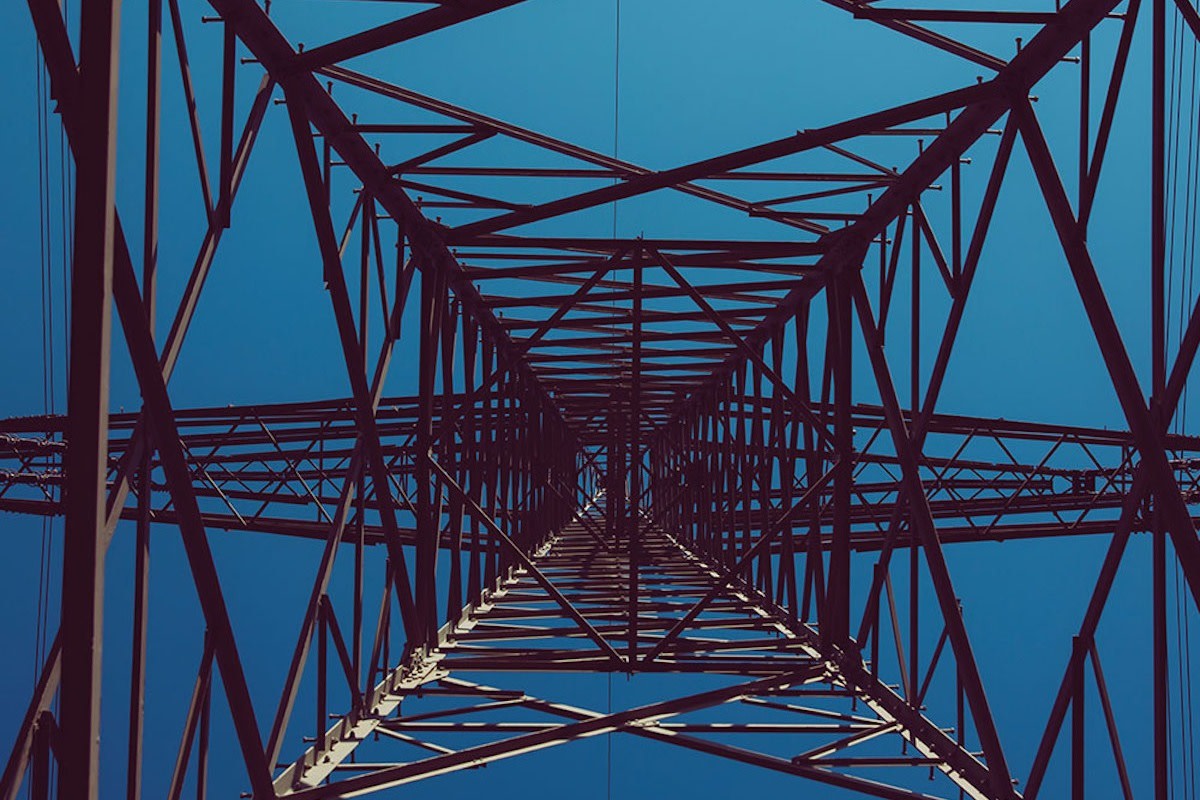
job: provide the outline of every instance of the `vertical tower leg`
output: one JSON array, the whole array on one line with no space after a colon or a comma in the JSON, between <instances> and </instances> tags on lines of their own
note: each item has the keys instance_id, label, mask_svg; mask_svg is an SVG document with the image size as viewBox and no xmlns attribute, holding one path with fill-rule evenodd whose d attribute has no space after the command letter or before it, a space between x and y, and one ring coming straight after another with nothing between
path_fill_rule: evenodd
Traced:
<instances>
[{"instance_id":1,"label":"vertical tower leg","mask_svg":"<svg viewBox=\"0 0 1200 800\"><path fill-rule=\"evenodd\" d=\"M63 644L59 781L61 796L82 799L98 796L101 653L104 554L101 539L105 518L108 437L107 432L114 231L114 202L119 0L84 0L81 6L80 95L83 124L91 134L77 143L75 246L71 283L71 346L69 364L67 451L65 459L65 538L63 562L62 625Z\"/></svg>"}]
</instances>

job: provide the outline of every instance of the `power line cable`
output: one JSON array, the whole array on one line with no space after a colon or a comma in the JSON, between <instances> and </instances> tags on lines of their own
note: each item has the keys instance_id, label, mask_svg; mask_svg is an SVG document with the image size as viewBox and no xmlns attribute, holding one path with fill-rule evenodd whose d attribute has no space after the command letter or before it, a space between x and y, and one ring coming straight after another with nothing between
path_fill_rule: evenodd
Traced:
<instances>
[{"instance_id":1,"label":"power line cable","mask_svg":"<svg viewBox=\"0 0 1200 800\"><path fill-rule=\"evenodd\" d=\"M613 79L613 130L612 147L614 160L619 158L620 104L621 1L615 0ZM606 800L612 799L612 773L613 759L612 730L606 736ZM616 240L618 225L618 205L615 199L612 204L612 238ZM607 712L612 714L612 673L610 670L607 674ZM609 470L613 468L611 451L608 458ZM615 298L612 302L614 310L614 317L617 302ZM614 184L620 181L620 176L615 176Z\"/></svg>"}]
</instances>

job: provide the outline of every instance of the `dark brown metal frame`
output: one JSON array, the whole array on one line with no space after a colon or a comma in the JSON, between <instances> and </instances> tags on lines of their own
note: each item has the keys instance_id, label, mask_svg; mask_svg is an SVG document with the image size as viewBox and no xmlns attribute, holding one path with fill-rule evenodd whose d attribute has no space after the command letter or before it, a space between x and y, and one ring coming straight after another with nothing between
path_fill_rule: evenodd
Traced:
<instances>
[{"instance_id":1,"label":"dark brown metal frame","mask_svg":"<svg viewBox=\"0 0 1200 800\"><path fill-rule=\"evenodd\" d=\"M223 28L220 132L215 183L206 160L179 2L167 0L206 216L202 244L166 339L155 342L162 5L150 3L142 281L114 204L118 4L84 0L78 66L58 3L27 0L77 169L68 414L4 420L0 510L65 517L62 622L0 782L0 798L14 798L26 778L35 797L48 797L55 762L60 797L97 796L104 557L121 519L135 520L136 560L126 796L142 797L150 529L168 525L181 533L207 629L168 796L206 787L215 665L253 797L330 797L385 788L606 732L623 732L885 798L923 798L911 776L942 772L940 790L978 798L1037 797L1071 712L1071 796L1083 797L1089 661L1123 797L1134 796L1095 632L1133 532L1154 537L1154 796L1165 798L1170 769L1165 584L1169 542L1195 601L1200 604L1200 544L1191 507L1200 483L1197 439L1170 431L1200 342L1198 304L1169 364L1166 321L1165 27L1171 14L1200 36L1200 17L1187 0L1152 0L1151 386L1144 392L1096 274L1086 239L1141 2L1072 0L1053 12L906 8L849 0L829 3L991 71L993 76L953 91L664 171L651 170L398 87L342 63L519 3L451 2L309 50L292 46L257 2L209 0ZM174 408L167 387L271 99L285 104L352 396L328 401L207 409ZM943 414L935 410L1005 175L1019 141L1028 157L1128 425L1128 432ZM1018 784L1007 759L945 556L947 544L1103 533L1111 542L1029 775ZM312 538L325 543L273 717L257 716L208 541L217 530ZM538 236L535 224L662 189L774 223L778 238L751 240ZM464 680L464 675L542 671L739 675L725 687L606 715ZM1035 84L1072 57L1080 66L1079 183L1074 205L1029 99ZM109 317L115 304L145 405L139 414L109 413ZM417 304L417 394L387 398L384 389L409 300ZM884 346L903 266L911 276L906 403ZM945 24L1031 29L1010 60L939 32ZM932 364L922 364L922 276L944 291L948 307ZM1092 107L1092 33L1102 24L1120 27L1103 105ZM879 136L922 139L906 168L885 168L862 142ZM363 123L340 102L342 86L407 121L416 111L437 121ZM799 755L731 744L739 734L819 737ZM976 212L968 214L961 167L969 153L992 163ZM487 163L486 144L497 137L529 148L538 166ZM390 163L368 139L420 143L435 135L453 139ZM378 551L387 564L373 623L368 612L365 561ZM240 74L264 73L235 140ZM354 559L351 597L335 596L332 580L339 553ZM530 203L527 188L561 186L566 179L594 187ZM766 185L775 196L753 202L713 187ZM925 195L949 177L948 226ZM357 187L345 228L334 171ZM448 748L431 737L488 733L488 743ZM684 718L703 710L732 714L733 722ZM903 576L909 597L898 599L892 576ZM427 755L402 761L404 746Z\"/></svg>"}]
</instances>

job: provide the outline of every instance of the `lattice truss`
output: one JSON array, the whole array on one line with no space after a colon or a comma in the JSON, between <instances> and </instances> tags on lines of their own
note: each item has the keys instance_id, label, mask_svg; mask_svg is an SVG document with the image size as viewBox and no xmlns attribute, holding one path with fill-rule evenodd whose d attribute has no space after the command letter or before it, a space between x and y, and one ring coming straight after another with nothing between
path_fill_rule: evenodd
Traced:
<instances>
[{"instance_id":1,"label":"lattice truss","mask_svg":"<svg viewBox=\"0 0 1200 800\"><path fill-rule=\"evenodd\" d=\"M1193 514L1200 443L1173 424L1200 339L1200 315L1167 333L1168 202L1166 32L1191 44L1200 22L1189 0L1077 0L1022 10L950 4L828 0L857 31L909 38L965 66L959 88L927 95L908 85L895 105L702 160L648 168L425 95L402 86L404 43L492 13L534 13L539 3L471 1L387 6L385 23L301 48L289 32L307 12L250 0L151 3L146 205L116 209L114 2L82 0L78 37L54 0L27 0L76 169L69 413L0 421L0 510L65 518L62 619L0 783L0 798L95 795L101 761L141 794L142 761L163 745L143 740L142 704L186 702L170 786L144 789L171 798L220 783L259 798L357 796L616 731L875 797L918 798L1083 796L1087 773L1114 776L1087 796L1159 796L1176 766L1166 716L1166 611L1154 603L1154 776L1122 755L1128 722L1115 713L1095 632L1133 533L1150 534L1157 599L1177 560L1193 602L1200 592L1200 551ZM259 149L303 178L319 262L350 387L331 375L327 400L195 408L166 390L227 229L239 226L237 196ZM1032 174L1018 202L1045 207L1082 306L1127 423L1123 430L943 413L937 404L977 273L983 268L993 213L1015 163ZM1007 757L946 558L972 542L1103 536L1108 548L1049 709L1029 709L1043 733L1027 773ZM253 692L210 542L265 536L280 553L313 539L296 573L308 589L292 651L273 653L283 685ZM1148 279L1154 358L1142 381L1097 275L1087 236L1107 163L1124 158L1152 164L1150 207L1126 215L1150 223ZM179 68L204 205L196 259L179 298L155 297L161 72ZM181 538L203 618L202 660L168 700L145 695L148 552L157 537ZM129 742L98 742L104 555L113 536L137 538ZM546 673L658 674L661 700L603 711L560 701L538 689ZM635 213L649 197L685 202L703 216L705 237L657 238L653 214L632 224L641 237L597 236L613 202ZM1151 75L1153 106L1132 153L1108 147L1130 64ZM109 350L131 362L145 404L135 413L108 413ZM223 30L217 71L191 71L202 13ZM1032 95L1078 111L1078 125L1044 133ZM235 738L242 762L214 763L207 755L212 735ZM398 363L417 376L415 393L391 397L386 379ZM212 85L221 113L204 120L195 97ZM210 731L210 706L226 699L231 725ZM171 237L191 236L197 223L171 218ZM103 335L115 304L116 345ZM340 4L312 4L336 19Z\"/></svg>"}]
</instances>

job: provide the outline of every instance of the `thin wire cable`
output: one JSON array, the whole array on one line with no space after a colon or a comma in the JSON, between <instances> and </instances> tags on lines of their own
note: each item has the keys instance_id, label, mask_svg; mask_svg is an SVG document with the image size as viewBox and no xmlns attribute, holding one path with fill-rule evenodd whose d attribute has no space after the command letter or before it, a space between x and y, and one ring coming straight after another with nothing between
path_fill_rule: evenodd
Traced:
<instances>
[{"instance_id":1,"label":"thin wire cable","mask_svg":"<svg viewBox=\"0 0 1200 800\"><path fill-rule=\"evenodd\" d=\"M1186 602L1184 608L1183 626L1184 630L1183 641L1183 647L1184 673L1186 677L1184 704L1186 709L1187 729L1187 757L1185 761L1185 770L1190 770L1190 779L1191 799L1195 800L1197 792L1196 781L1196 747L1195 726L1192 684L1190 629L1190 616ZM1182 571L1181 567L1177 560L1177 570Z\"/></svg>"},{"instance_id":2,"label":"thin wire cable","mask_svg":"<svg viewBox=\"0 0 1200 800\"><path fill-rule=\"evenodd\" d=\"M1176 653L1178 654L1182 645L1182 627L1179 623L1183 609L1181 603L1180 580L1180 571L1177 558L1176 563L1174 586L1175 616L1174 620ZM1184 709L1182 703L1178 703L1177 707L1180 727L1180 750L1185 749L1185 734ZM1186 764L1181 771L1181 795L1185 797L1188 795L1188 786ZM1176 669L1179 686L1183 686L1184 677L1182 673L1183 663L1182 658L1176 658ZM1173 784L1174 770L1171 770ZM1172 797L1176 793L1172 791Z\"/></svg>"},{"instance_id":3,"label":"thin wire cable","mask_svg":"<svg viewBox=\"0 0 1200 800\"><path fill-rule=\"evenodd\" d=\"M61 304L59 317L62 327L61 344L56 346L54 341L53 292L53 275L52 264L47 264L50 297L47 306L49 310L49 364L50 412L57 413L55 385L56 381L55 355L58 347L62 347L62 357L57 361L63 371L64 390L69 391L69 370L65 367L69 363L70 343L70 282L69 277L74 251L74 159L61 118L59 118L59 174L60 256L59 275ZM43 608L48 619L50 613L53 579L55 519L47 518L47 546L42 580L43 590ZM52 768L49 775L49 796L58 796L58 770ZM72 0L62 0L62 18L69 23L72 17ZM44 658L47 651L49 619L43 622L41 650ZM60 711L61 697L57 692L51 702L52 713L57 717ZM44 102L48 104L48 98L43 90Z\"/></svg>"},{"instance_id":4,"label":"thin wire cable","mask_svg":"<svg viewBox=\"0 0 1200 800\"><path fill-rule=\"evenodd\" d=\"M615 0L613 80L614 89L613 98L613 159L619 158L620 102L620 51L621 29L621 0ZM612 731L606 734L606 800L612 799L612 772L613 760ZM607 674L607 713L612 714L612 673L610 670ZM615 199L612 204L612 238L616 239L618 223L618 206ZM614 185L621 179L615 176ZM611 470L611 452L608 465ZM616 299L613 303L615 317Z\"/></svg>"},{"instance_id":5,"label":"thin wire cable","mask_svg":"<svg viewBox=\"0 0 1200 800\"><path fill-rule=\"evenodd\" d=\"M1195 157L1196 141L1200 136L1196 119L1196 95L1200 47L1193 36L1192 45L1192 88L1188 118L1192 133L1189 138L1188 159L1188 198L1191 204L1187 227L1184 233L1188 237L1189 249L1188 272L1188 296L1189 308L1193 306L1195 293L1196 225L1196 208L1200 203L1198 188L1200 184L1200 158ZM1190 603L1183 602L1183 647L1182 652L1185 681L1181 688L1183 704L1187 711L1187 757L1183 759L1184 769L1189 770L1190 799L1195 800L1196 792L1196 763L1195 708L1192 691L1192 625L1190 613ZM1187 429L1187 381L1183 382L1183 430ZM1182 566L1176 560L1176 570L1182 570Z\"/></svg>"},{"instance_id":6,"label":"thin wire cable","mask_svg":"<svg viewBox=\"0 0 1200 800\"><path fill-rule=\"evenodd\" d=\"M1181 341L1186 287L1184 267L1187 262L1187 238L1185 230L1182 258L1177 259L1177 217L1180 204L1180 182L1179 155L1183 82L1181 50L1180 20L1176 17L1173 23L1169 57L1170 65L1165 96L1167 107L1164 176L1164 266L1167 271L1165 307L1165 328L1168 336L1174 335L1176 342ZM1175 735L1172 711L1178 711L1180 739L1184 730L1182 702L1169 709L1165 733L1167 753L1173 753ZM1168 624L1173 623L1177 655L1181 641L1178 563L1173 588L1174 613ZM1167 796L1173 800L1177 797L1176 770L1173 761L1167 772ZM1162 679L1165 683L1169 707L1175 701L1171 685L1171 665L1168 660ZM1169 427L1177 433L1181 430L1185 397L1181 397L1181 406L1173 416ZM1181 261L1178 280L1179 290L1176 295L1176 260ZM1181 787L1186 794L1186 772ZM1177 673L1182 666L1182 660L1176 660ZM1182 676L1177 674L1179 686L1182 686ZM1167 353L1155 354L1166 359ZM1182 201L1187 203L1187 192ZM1190 170L1184 174L1190 178ZM1185 208L1184 219L1188 216Z\"/></svg>"},{"instance_id":7,"label":"thin wire cable","mask_svg":"<svg viewBox=\"0 0 1200 800\"><path fill-rule=\"evenodd\" d=\"M1200 203L1197 197L1197 189L1199 181L1200 159L1195 157L1197 138L1200 132L1197 128L1197 79L1198 47L1195 37L1189 37L1191 49L1191 82L1188 141L1187 185L1185 219L1187 223L1184 230L1185 242L1188 309L1193 306L1195 289L1196 229L1197 207ZM1182 767L1185 792L1191 800L1195 800L1197 791L1195 754L1196 747L1192 697L1192 673L1190 663L1190 618L1189 605L1181 588L1177 588L1181 613L1176 627L1182 628L1178 649L1181 678L1180 685L1181 739L1184 755ZM1182 400L1181 431L1187 431L1187 381L1185 381ZM1177 584L1181 581L1182 565L1176 559Z\"/></svg>"},{"instance_id":8,"label":"thin wire cable","mask_svg":"<svg viewBox=\"0 0 1200 800\"><path fill-rule=\"evenodd\" d=\"M62 341L62 363L64 393L69 395L70 375L66 366L69 362L70 352L70 282L69 277L74 254L74 229L73 225L75 205L74 188L75 167L73 153L70 148L65 131L60 124L61 181L62 185L61 208L62 255L60 266L60 297ZM62 0L62 16L69 26L72 19L72 0Z\"/></svg>"},{"instance_id":9,"label":"thin wire cable","mask_svg":"<svg viewBox=\"0 0 1200 800\"><path fill-rule=\"evenodd\" d=\"M45 299L46 295L45 276L45 254L46 240L42 215L43 203L43 186L42 123L42 85L39 47L35 43L34 56L38 151L38 202L39 224L39 275L41 282L41 296L42 318L41 337L43 373L42 377L43 411L45 403L45 353L46 349L45 334ZM32 667L32 677L35 686L37 681L41 665L40 651L42 614L41 613L42 588L39 583L37 594L37 609L35 619L35 643ZM39 562L39 580L42 573L40 564L44 561L46 542L45 520L43 517L42 525L41 552Z\"/></svg>"},{"instance_id":10,"label":"thin wire cable","mask_svg":"<svg viewBox=\"0 0 1200 800\"><path fill-rule=\"evenodd\" d=\"M1191 43L1190 106L1188 117L1187 154L1185 173L1183 248L1181 281L1184 285L1181 292L1178 325L1178 338L1181 345L1188 315L1192 306L1194 285L1196 195L1195 191L1197 162L1195 158L1196 124L1196 76L1197 56L1196 39L1188 37ZM1185 382L1178 418L1178 431L1186 430L1187 410L1187 382Z\"/></svg>"},{"instance_id":11,"label":"thin wire cable","mask_svg":"<svg viewBox=\"0 0 1200 800\"><path fill-rule=\"evenodd\" d=\"M53 264L54 254L53 228L54 222L51 193L51 159L48 78L44 70L40 44L35 40L33 55L34 59L38 160L38 209L41 346L42 392L43 415L55 412L54 384L55 380L54 365ZM36 686L45 660L47 632L49 625L49 594L52 539L52 520L48 515L41 518L41 528L32 671L32 683ZM26 786L28 797L33 790L31 784Z\"/></svg>"},{"instance_id":12,"label":"thin wire cable","mask_svg":"<svg viewBox=\"0 0 1200 800\"><path fill-rule=\"evenodd\" d=\"M1171 86L1168 95L1170 103L1170 146L1168 150L1169 204L1168 238L1170 275L1167 308L1168 320L1174 308L1176 245L1180 240L1178 308L1174 326L1168 322L1168 327L1181 347L1188 317L1195 302L1196 223L1198 210L1197 187L1200 183L1200 159L1196 158L1197 121L1197 45L1194 38L1184 35L1181 20L1177 18L1173 32ZM1190 655L1190 617L1181 584L1182 567L1176 558L1174 588L1175 673L1177 696L1168 690L1170 700L1176 704L1180 763L1168 772L1168 796L1196 799L1195 736L1192 703ZM1185 381L1178 411L1170 426L1177 434L1186 432L1189 392ZM1184 40L1191 46L1190 71L1184 72ZM1169 724L1167 732L1169 749L1174 753L1175 727ZM1182 124L1185 89L1188 106L1186 135ZM1187 143L1186 159L1181 166L1180 141ZM1177 221L1183 221L1182 230L1177 225Z\"/></svg>"},{"instance_id":13,"label":"thin wire cable","mask_svg":"<svg viewBox=\"0 0 1200 800\"><path fill-rule=\"evenodd\" d=\"M1167 199L1169 214L1165 235L1167 239L1167 256L1170 273L1168 282L1167 325L1168 335L1173 332L1179 341L1182 337L1182 324L1186 313L1184 309L1186 280L1183 269L1187 262L1187 247L1185 234L1181 257L1177 258L1178 225L1177 220L1181 194L1180 189L1179 149L1182 124L1182 91L1183 81L1180 30L1181 23L1177 19L1173 28L1171 58L1171 85L1169 101L1169 133L1172 145L1168 148L1167 170L1169 194ZM1177 260L1179 264L1179 279L1180 289L1177 303L1173 302ZM1178 432L1182 416L1177 412L1172 422L1174 429ZM1171 319L1173 306L1177 312L1173 325ZM1183 192L1183 202L1187 203L1187 193Z\"/></svg>"}]
</instances>

